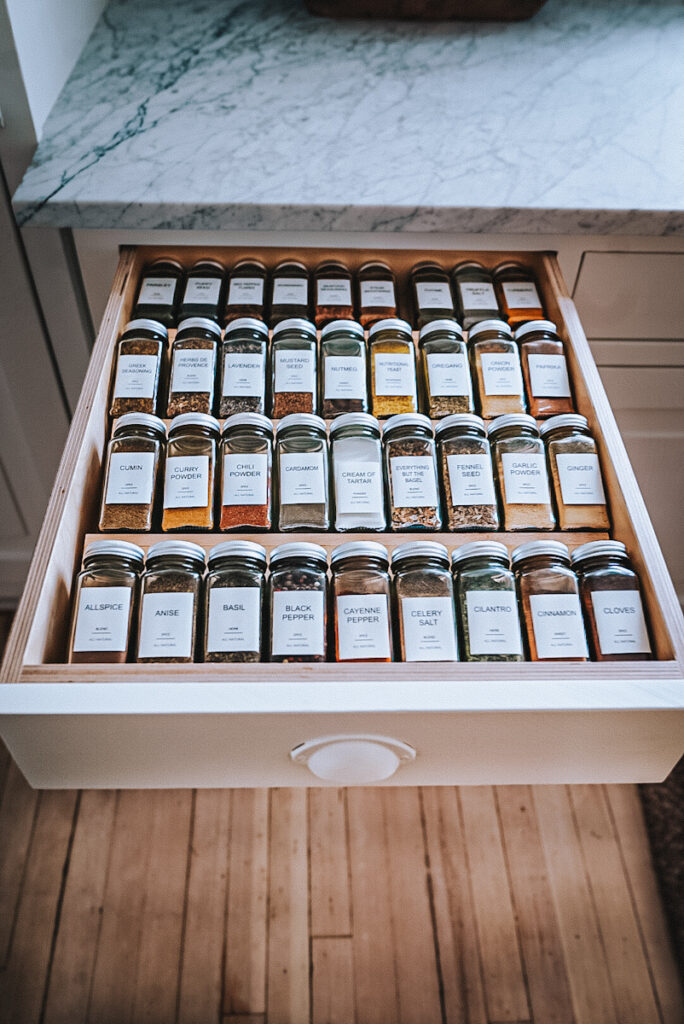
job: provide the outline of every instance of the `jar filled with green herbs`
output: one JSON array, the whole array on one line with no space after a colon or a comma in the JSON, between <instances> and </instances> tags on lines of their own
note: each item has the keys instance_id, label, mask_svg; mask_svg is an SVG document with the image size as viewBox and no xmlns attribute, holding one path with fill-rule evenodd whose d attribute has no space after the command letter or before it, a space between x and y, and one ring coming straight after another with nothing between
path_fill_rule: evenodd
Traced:
<instances>
[{"instance_id":1,"label":"jar filled with green herbs","mask_svg":"<svg viewBox=\"0 0 684 1024\"><path fill-rule=\"evenodd\" d=\"M261 544L240 540L223 542L213 547L209 553L205 591L204 614L203 660L212 663L247 663L260 661L262 649L262 624L265 589L266 553Z\"/></svg>"},{"instance_id":2,"label":"jar filled with green herbs","mask_svg":"<svg viewBox=\"0 0 684 1024\"><path fill-rule=\"evenodd\" d=\"M434 419L457 413L473 413L475 409L467 345L459 324L454 320L434 320L422 328L419 337L423 399L425 412Z\"/></svg>"},{"instance_id":3,"label":"jar filled with green herbs","mask_svg":"<svg viewBox=\"0 0 684 1024\"><path fill-rule=\"evenodd\" d=\"M518 662L524 660L515 579L510 563L508 550L504 544L491 541L475 541L452 551L452 559L464 661L473 662L490 661L503 662Z\"/></svg>"}]
</instances>

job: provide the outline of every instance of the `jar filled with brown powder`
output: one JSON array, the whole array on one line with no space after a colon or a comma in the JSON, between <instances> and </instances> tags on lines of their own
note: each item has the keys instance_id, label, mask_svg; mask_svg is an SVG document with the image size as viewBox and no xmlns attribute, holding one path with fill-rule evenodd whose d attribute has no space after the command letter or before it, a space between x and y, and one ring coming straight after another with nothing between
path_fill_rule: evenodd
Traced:
<instances>
[{"instance_id":1,"label":"jar filled with brown powder","mask_svg":"<svg viewBox=\"0 0 684 1024\"><path fill-rule=\"evenodd\" d=\"M137 653L136 662L141 663L189 663L195 660L199 610L201 606L203 576L205 565L205 552L198 544L177 540L165 540L153 545L148 551L145 570L141 579L141 590Z\"/></svg>"},{"instance_id":2,"label":"jar filled with brown powder","mask_svg":"<svg viewBox=\"0 0 684 1024\"><path fill-rule=\"evenodd\" d=\"M500 320L485 320L474 325L469 332L469 340L473 373L480 413L484 419L491 419L503 414L525 412L526 406L519 350L509 326Z\"/></svg>"},{"instance_id":3,"label":"jar filled with brown powder","mask_svg":"<svg viewBox=\"0 0 684 1024\"><path fill-rule=\"evenodd\" d=\"M505 530L553 530L556 524L552 506L544 445L535 420L526 414L511 414L496 418L489 427L489 437L492 447L497 485Z\"/></svg>"},{"instance_id":4,"label":"jar filled with brown powder","mask_svg":"<svg viewBox=\"0 0 684 1024\"><path fill-rule=\"evenodd\" d=\"M577 576L571 567L568 547L554 540L530 541L513 550L511 558L515 573L522 610L522 624L529 658L533 661L587 661L589 656L580 600Z\"/></svg>"},{"instance_id":5,"label":"jar filled with brown powder","mask_svg":"<svg viewBox=\"0 0 684 1024\"><path fill-rule=\"evenodd\" d=\"M99 527L101 531L123 532L127 531L148 532L153 528L158 478L166 440L166 430L164 422L158 417L140 413L130 413L121 417L117 422L106 452L104 482Z\"/></svg>"},{"instance_id":6,"label":"jar filled with brown powder","mask_svg":"<svg viewBox=\"0 0 684 1024\"><path fill-rule=\"evenodd\" d=\"M553 417L542 424L540 431L546 445L559 524L562 530L582 529L609 530L610 524L597 446L590 432L586 418L576 413Z\"/></svg>"},{"instance_id":7,"label":"jar filled with brown powder","mask_svg":"<svg viewBox=\"0 0 684 1024\"><path fill-rule=\"evenodd\" d=\"M329 454L325 423L319 416L304 414L293 414L282 419L278 425L276 433L276 451L278 514L278 527L281 532L300 530L330 530L331 518L329 491Z\"/></svg>"},{"instance_id":8,"label":"jar filled with brown powder","mask_svg":"<svg viewBox=\"0 0 684 1024\"><path fill-rule=\"evenodd\" d=\"M88 545L83 558L83 567L76 580L72 602L72 619L69 639L68 662L74 664L118 664L126 662L131 643L132 627L137 611L138 579L143 567L144 551L137 545L122 541L100 540Z\"/></svg>"}]
</instances>

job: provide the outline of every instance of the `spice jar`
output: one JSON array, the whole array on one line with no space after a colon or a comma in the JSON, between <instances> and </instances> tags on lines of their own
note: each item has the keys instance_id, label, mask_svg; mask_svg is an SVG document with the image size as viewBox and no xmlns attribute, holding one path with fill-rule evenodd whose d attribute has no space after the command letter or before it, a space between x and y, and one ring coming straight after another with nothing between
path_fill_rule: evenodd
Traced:
<instances>
[{"instance_id":1,"label":"spice jar","mask_svg":"<svg viewBox=\"0 0 684 1024\"><path fill-rule=\"evenodd\" d=\"M296 542L281 545L272 551L270 561L270 574L268 587L271 631L270 646L270 662L324 662L326 657L327 619L327 551L317 544Z\"/></svg>"},{"instance_id":2,"label":"spice jar","mask_svg":"<svg viewBox=\"0 0 684 1024\"><path fill-rule=\"evenodd\" d=\"M169 328L176 324L176 312L183 275L183 267L178 261L165 257L154 261L145 269L140 284L137 298L133 312L133 319L144 318L157 321Z\"/></svg>"},{"instance_id":3,"label":"spice jar","mask_svg":"<svg viewBox=\"0 0 684 1024\"><path fill-rule=\"evenodd\" d=\"M541 425L540 432L546 444L549 465L559 523L561 530L584 529L608 530L610 525L596 442L591 435L586 418L577 414L568 414L550 418Z\"/></svg>"},{"instance_id":4,"label":"spice jar","mask_svg":"<svg viewBox=\"0 0 684 1024\"><path fill-rule=\"evenodd\" d=\"M580 601L577 576L570 566L569 549L562 543L544 540L526 543L515 549L511 557L516 576L522 612L522 622L528 654L531 660L587 661L589 657Z\"/></svg>"},{"instance_id":5,"label":"spice jar","mask_svg":"<svg viewBox=\"0 0 684 1024\"><path fill-rule=\"evenodd\" d=\"M490 319L497 319L501 316L495 292L492 274L477 261L464 261L456 266L452 272L452 278L457 308L457 314L464 328L468 330L478 322Z\"/></svg>"},{"instance_id":6,"label":"spice jar","mask_svg":"<svg viewBox=\"0 0 684 1024\"><path fill-rule=\"evenodd\" d=\"M325 261L318 266L315 272L315 286L316 290L315 307L315 323L317 328L322 328L327 323L334 320L354 319L354 312L352 294L352 279L351 272L343 263L336 261Z\"/></svg>"},{"instance_id":7,"label":"spice jar","mask_svg":"<svg viewBox=\"0 0 684 1024\"><path fill-rule=\"evenodd\" d=\"M496 530L499 526L499 517L495 492L490 445L482 419L472 414L456 414L440 421L435 428L438 450L440 475L448 529L453 530Z\"/></svg>"},{"instance_id":8,"label":"spice jar","mask_svg":"<svg viewBox=\"0 0 684 1024\"><path fill-rule=\"evenodd\" d=\"M383 545L371 541L346 543L334 549L331 555L332 590L335 628L335 661L388 662L392 660L392 644L390 614L390 593L389 562L387 550Z\"/></svg>"},{"instance_id":9,"label":"spice jar","mask_svg":"<svg viewBox=\"0 0 684 1024\"><path fill-rule=\"evenodd\" d=\"M341 414L353 412L368 412L366 347L363 327L358 323L351 320L329 322L321 331L321 411L324 418L333 418Z\"/></svg>"},{"instance_id":10,"label":"spice jar","mask_svg":"<svg viewBox=\"0 0 684 1024\"><path fill-rule=\"evenodd\" d=\"M507 261L497 266L493 273L496 290L502 314L508 322L514 328L528 321L543 319L545 314L538 292L534 275L530 269L515 261Z\"/></svg>"},{"instance_id":11,"label":"spice jar","mask_svg":"<svg viewBox=\"0 0 684 1024\"><path fill-rule=\"evenodd\" d=\"M514 572L511 570L508 550L504 544L492 541L477 541L460 546L452 552L452 564L454 575L464 660L470 662L518 662L524 660Z\"/></svg>"},{"instance_id":12,"label":"spice jar","mask_svg":"<svg viewBox=\"0 0 684 1024\"><path fill-rule=\"evenodd\" d=\"M455 314L453 299L448 275L444 269L436 264L428 261L417 264L411 272L411 278L416 316L416 325L420 329L432 320L439 320L447 318L454 318Z\"/></svg>"},{"instance_id":13,"label":"spice jar","mask_svg":"<svg viewBox=\"0 0 684 1024\"><path fill-rule=\"evenodd\" d=\"M126 531L147 532L152 529L159 468L166 436L166 429L163 421L155 416L138 413L129 413L121 417L117 422L105 456L105 473L99 527L101 531Z\"/></svg>"},{"instance_id":14,"label":"spice jar","mask_svg":"<svg viewBox=\"0 0 684 1024\"><path fill-rule=\"evenodd\" d=\"M422 357L422 379L425 411L434 420L450 414L475 412L467 346L460 327L454 320L437 320L431 322L420 330L419 345Z\"/></svg>"},{"instance_id":15,"label":"spice jar","mask_svg":"<svg viewBox=\"0 0 684 1024\"><path fill-rule=\"evenodd\" d=\"M618 541L605 540L589 542L575 549L572 554L572 565L579 577L580 595L587 625L592 658L599 661L651 660L652 652L642 601L639 579L631 564L624 544Z\"/></svg>"},{"instance_id":16,"label":"spice jar","mask_svg":"<svg viewBox=\"0 0 684 1024\"><path fill-rule=\"evenodd\" d=\"M468 333L480 414L486 419L509 413L524 412L526 408L519 351L509 326L500 320L487 320L476 323Z\"/></svg>"},{"instance_id":17,"label":"spice jar","mask_svg":"<svg viewBox=\"0 0 684 1024\"><path fill-rule=\"evenodd\" d=\"M224 313L224 323L227 324L234 319L248 317L264 320L265 299L266 267L259 260L245 259L236 264L229 275L228 290Z\"/></svg>"},{"instance_id":18,"label":"spice jar","mask_svg":"<svg viewBox=\"0 0 684 1024\"><path fill-rule=\"evenodd\" d=\"M369 334L371 377L372 411L377 418L387 417L404 412L417 412L416 360L414 343L410 325L401 319L388 319L376 322L370 329Z\"/></svg>"},{"instance_id":19,"label":"spice jar","mask_svg":"<svg viewBox=\"0 0 684 1024\"><path fill-rule=\"evenodd\" d=\"M83 566L76 579L72 604L72 619L69 637L68 662L74 664L111 663L119 664L126 662L131 640L131 629L136 610L139 573L143 568L144 552L139 546L123 541L100 540L89 543L83 557Z\"/></svg>"},{"instance_id":20,"label":"spice jar","mask_svg":"<svg viewBox=\"0 0 684 1024\"><path fill-rule=\"evenodd\" d=\"M499 498L503 515L503 529L508 530L553 530L556 524L552 508L544 446L534 419L524 414L500 416L491 423L488 434L492 447Z\"/></svg>"},{"instance_id":21,"label":"spice jar","mask_svg":"<svg viewBox=\"0 0 684 1024\"><path fill-rule=\"evenodd\" d=\"M515 339L519 346L523 374L529 405L529 411L536 419L574 411L566 359L563 344L556 332L555 324L545 320L536 320L522 325L515 332Z\"/></svg>"},{"instance_id":22,"label":"spice jar","mask_svg":"<svg viewBox=\"0 0 684 1024\"><path fill-rule=\"evenodd\" d=\"M193 265L188 273L182 300L178 312L178 318L180 322L188 318L200 317L218 321L220 316L223 283L225 274L225 267L218 262L210 259L200 259Z\"/></svg>"},{"instance_id":23,"label":"spice jar","mask_svg":"<svg viewBox=\"0 0 684 1024\"><path fill-rule=\"evenodd\" d=\"M166 415L170 418L188 412L213 413L217 352L221 332L217 322L206 318L191 318L181 322L171 349L171 362L169 392Z\"/></svg>"},{"instance_id":24,"label":"spice jar","mask_svg":"<svg viewBox=\"0 0 684 1024\"><path fill-rule=\"evenodd\" d=\"M221 348L221 377L219 407L219 416L229 416L237 413L248 412L264 414L266 410L266 359L268 343L268 330L263 322L253 318L239 318L231 322L226 329Z\"/></svg>"},{"instance_id":25,"label":"spice jar","mask_svg":"<svg viewBox=\"0 0 684 1024\"><path fill-rule=\"evenodd\" d=\"M398 626L400 659L405 662L458 661L453 582L449 570L449 558L446 546L433 542L419 541L404 544L394 550L392 555L393 587Z\"/></svg>"},{"instance_id":26,"label":"spice jar","mask_svg":"<svg viewBox=\"0 0 684 1024\"><path fill-rule=\"evenodd\" d=\"M175 418L169 426L165 475L162 526L162 531L181 530L196 530L211 531L214 526L213 500L215 467L220 425L212 416L199 413L186 413Z\"/></svg>"},{"instance_id":27,"label":"spice jar","mask_svg":"<svg viewBox=\"0 0 684 1024\"><path fill-rule=\"evenodd\" d=\"M304 264L294 260L285 260L278 264L273 272L270 313L270 326L273 327L284 319L298 318L309 319L309 272Z\"/></svg>"},{"instance_id":28,"label":"spice jar","mask_svg":"<svg viewBox=\"0 0 684 1024\"><path fill-rule=\"evenodd\" d=\"M228 418L223 425L221 451L221 501L220 530L243 529L267 530L271 528L271 484L273 425L267 418L255 413L241 413Z\"/></svg>"},{"instance_id":29,"label":"spice jar","mask_svg":"<svg viewBox=\"0 0 684 1024\"><path fill-rule=\"evenodd\" d=\"M293 413L317 413L317 343L315 326L309 321L295 318L282 321L273 329L271 357L272 393L272 415L277 418Z\"/></svg>"},{"instance_id":30,"label":"spice jar","mask_svg":"<svg viewBox=\"0 0 684 1024\"><path fill-rule=\"evenodd\" d=\"M278 425L276 433L276 453L279 508L278 513L278 527L281 532L296 530L330 530L328 448L324 421L319 416L303 414L293 414L284 418Z\"/></svg>"},{"instance_id":31,"label":"spice jar","mask_svg":"<svg viewBox=\"0 0 684 1024\"><path fill-rule=\"evenodd\" d=\"M384 430L384 444L390 508L390 525L392 530L417 529L440 529L442 524L438 493L438 481L434 435L430 420L422 414L406 414L392 417L387 423Z\"/></svg>"},{"instance_id":32,"label":"spice jar","mask_svg":"<svg viewBox=\"0 0 684 1024\"><path fill-rule=\"evenodd\" d=\"M363 413L350 413L337 418L330 426L330 440L335 506L335 529L341 532L352 530L382 531L387 527L384 506L383 463L379 423L374 417Z\"/></svg>"},{"instance_id":33,"label":"spice jar","mask_svg":"<svg viewBox=\"0 0 684 1024\"><path fill-rule=\"evenodd\" d=\"M205 566L205 551L194 543L177 540L165 540L155 544L148 550L145 571L142 576L137 652L136 662L187 663L194 661L197 633L197 621L201 598L202 579Z\"/></svg>"},{"instance_id":34,"label":"spice jar","mask_svg":"<svg viewBox=\"0 0 684 1024\"><path fill-rule=\"evenodd\" d=\"M359 320L364 328L369 328L375 321L387 318L394 318L398 316L395 279L393 272L387 264L375 260L364 264L359 268L358 275Z\"/></svg>"},{"instance_id":35,"label":"spice jar","mask_svg":"<svg viewBox=\"0 0 684 1024\"><path fill-rule=\"evenodd\" d=\"M261 661L263 611L265 588L266 552L261 545L248 541L226 541L215 546L209 552L205 591L204 612L203 661L211 663L252 663Z\"/></svg>"},{"instance_id":36,"label":"spice jar","mask_svg":"<svg viewBox=\"0 0 684 1024\"><path fill-rule=\"evenodd\" d=\"M116 362L109 412L112 417L118 417L129 412L156 414L161 365L168 334L166 327L157 321L141 319L128 322L117 345Z\"/></svg>"}]
</instances>

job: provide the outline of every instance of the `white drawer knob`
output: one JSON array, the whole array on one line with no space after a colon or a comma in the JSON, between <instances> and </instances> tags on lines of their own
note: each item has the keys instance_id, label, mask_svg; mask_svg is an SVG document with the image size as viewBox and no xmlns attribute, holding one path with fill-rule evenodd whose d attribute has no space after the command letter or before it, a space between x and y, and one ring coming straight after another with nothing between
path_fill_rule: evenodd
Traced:
<instances>
[{"instance_id":1,"label":"white drawer knob","mask_svg":"<svg viewBox=\"0 0 684 1024\"><path fill-rule=\"evenodd\" d=\"M306 765L317 778L342 785L364 785L384 780L392 776L402 762L414 760L416 755L415 749L403 742L389 737L369 735L338 735L322 737L308 741L294 748L290 755L294 762Z\"/></svg>"}]
</instances>

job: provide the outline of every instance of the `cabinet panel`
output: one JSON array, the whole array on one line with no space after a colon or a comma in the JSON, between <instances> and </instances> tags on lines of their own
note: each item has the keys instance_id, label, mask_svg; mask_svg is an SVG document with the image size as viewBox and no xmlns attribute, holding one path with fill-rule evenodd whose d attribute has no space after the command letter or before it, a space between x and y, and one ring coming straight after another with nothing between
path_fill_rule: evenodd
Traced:
<instances>
[{"instance_id":1,"label":"cabinet panel","mask_svg":"<svg viewBox=\"0 0 684 1024\"><path fill-rule=\"evenodd\" d=\"M582 262L574 295L574 299L587 334L592 338L607 339L649 338L654 339L684 339L684 253L632 253L586 252Z\"/></svg>"}]
</instances>

